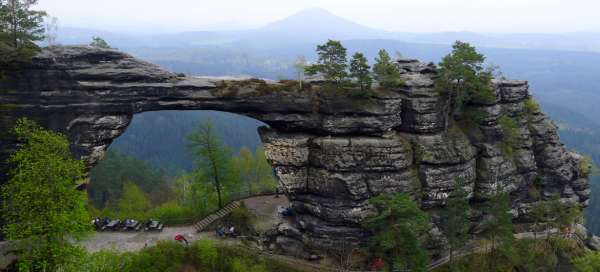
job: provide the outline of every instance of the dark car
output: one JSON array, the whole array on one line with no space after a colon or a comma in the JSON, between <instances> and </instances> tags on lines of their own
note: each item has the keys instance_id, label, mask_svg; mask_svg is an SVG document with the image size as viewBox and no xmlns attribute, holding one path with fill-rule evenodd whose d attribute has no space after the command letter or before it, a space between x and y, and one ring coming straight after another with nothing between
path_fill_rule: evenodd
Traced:
<instances>
[{"instance_id":1,"label":"dark car","mask_svg":"<svg viewBox=\"0 0 600 272\"><path fill-rule=\"evenodd\" d=\"M145 224L144 231L159 231L159 232L163 230L163 224L158 221L158 220L151 219Z\"/></svg>"},{"instance_id":2,"label":"dark car","mask_svg":"<svg viewBox=\"0 0 600 272\"><path fill-rule=\"evenodd\" d=\"M114 220L109 220L109 222L105 225L103 226L101 230L110 230L114 231L118 230L121 224L121 220L117 219L112 219Z\"/></svg>"},{"instance_id":3,"label":"dark car","mask_svg":"<svg viewBox=\"0 0 600 272\"><path fill-rule=\"evenodd\" d=\"M110 222L110 219L106 218L100 219L102 218L95 218L92 220L92 224L97 231L100 231L104 229L102 228Z\"/></svg>"},{"instance_id":4,"label":"dark car","mask_svg":"<svg viewBox=\"0 0 600 272\"><path fill-rule=\"evenodd\" d=\"M137 231L141 230L142 226L142 223L134 219L127 219L122 222L122 230L127 231Z\"/></svg>"}]
</instances>

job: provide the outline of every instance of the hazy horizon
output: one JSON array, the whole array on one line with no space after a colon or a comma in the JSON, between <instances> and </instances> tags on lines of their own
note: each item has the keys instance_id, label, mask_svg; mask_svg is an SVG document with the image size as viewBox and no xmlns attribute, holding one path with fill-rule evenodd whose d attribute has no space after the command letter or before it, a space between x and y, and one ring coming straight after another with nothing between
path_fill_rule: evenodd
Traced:
<instances>
[{"instance_id":1,"label":"hazy horizon","mask_svg":"<svg viewBox=\"0 0 600 272\"><path fill-rule=\"evenodd\" d=\"M304 1L282 0L267 0L245 1L231 0L211 1L171 0L166 6L163 1L151 0L105 0L101 2L88 0L40 0L38 8L47 11L50 15L58 18L60 27L72 27L89 28L113 32L179 32L199 30L236 30L257 28L287 17L307 9L323 9L341 17L372 28L395 32L463 32L496 33L549 33L600 32L600 22L595 11L600 10L600 2L589 0L530 0L526 2L517 0L494 1L486 0L454 0L441 2L434 0L408 1L394 1L374 0L369 2L353 0L310 0Z\"/></svg>"}]
</instances>

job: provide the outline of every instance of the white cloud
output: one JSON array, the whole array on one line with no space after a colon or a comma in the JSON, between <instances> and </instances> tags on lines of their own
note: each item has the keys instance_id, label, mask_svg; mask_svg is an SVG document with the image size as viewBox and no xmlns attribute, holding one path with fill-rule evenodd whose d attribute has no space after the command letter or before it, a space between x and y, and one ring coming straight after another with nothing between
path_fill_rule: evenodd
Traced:
<instances>
[{"instance_id":1,"label":"white cloud","mask_svg":"<svg viewBox=\"0 0 600 272\"><path fill-rule=\"evenodd\" d=\"M40 0L39 7L58 17L62 25L88 27L124 31L135 29L170 31L179 31L197 29L204 26L239 25L254 27L288 16L302 9L317 7L324 8L338 15L369 26L396 31L431 32L448 31L509 32L555 32L600 31L600 23L597 13L600 9L600 1L594 0L369 0L247 0L172 0L166 1L150 0Z\"/></svg>"}]
</instances>

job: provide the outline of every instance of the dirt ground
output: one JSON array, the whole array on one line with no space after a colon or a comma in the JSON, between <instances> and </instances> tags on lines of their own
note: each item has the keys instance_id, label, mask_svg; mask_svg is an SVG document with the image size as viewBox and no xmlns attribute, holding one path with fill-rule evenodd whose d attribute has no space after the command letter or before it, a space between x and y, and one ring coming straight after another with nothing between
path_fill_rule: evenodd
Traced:
<instances>
[{"instance_id":1,"label":"dirt ground","mask_svg":"<svg viewBox=\"0 0 600 272\"><path fill-rule=\"evenodd\" d=\"M151 246L162 240L173 240L176 234L183 234L190 242L203 238L218 239L213 231L197 233L191 224L190 226L167 227L161 232L113 232L109 231L103 232L96 232L81 242L81 245L89 251L94 252L102 250L133 251L137 251L142 249L147 246ZM255 217L255 228L259 231L264 231L273 228L282 220L279 216L277 210L278 206L289 206L289 200L283 195L278 198L274 196L263 196L255 197L244 200L245 205Z\"/></svg>"}]
</instances>

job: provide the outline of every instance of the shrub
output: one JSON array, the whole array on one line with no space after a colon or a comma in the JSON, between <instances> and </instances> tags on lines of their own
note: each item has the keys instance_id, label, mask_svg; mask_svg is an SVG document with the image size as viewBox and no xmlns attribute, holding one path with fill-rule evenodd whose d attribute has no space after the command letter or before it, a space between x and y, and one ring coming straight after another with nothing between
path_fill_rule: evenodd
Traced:
<instances>
[{"instance_id":1,"label":"shrub","mask_svg":"<svg viewBox=\"0 0 600 272\"><path fill-rule=\"evenodd\" d=\"M225 217L223 221L229 224L233 225L240 234L252 234L254 231L252 224L254 219L252 215L243 202L242 202L240 207L233 210L229 215Z\"/></svg>"},{"instance_id":2,"label":"shrub","mask_svg":"<svg viewBox=\"0 0 600 272\"><path fill-rule=\"evenodd\" d=\"M583 256L579 257L573 259L573 265L575 269L575 271L580 272L593 272L600 271L600 252L595 252L591 251L586 253Z\"/></svg>"},{"instance_id":3,"label":"shrub","mask_svg":"<svg viewBox=\"0 0 600 272\"><path fill-rule=\"evenodd\" d=\"M484 122L487 117L488 117L487 112L480 110L472 108L468 108L463 112L463 116L469 125L470 126L474 127L479 125Z\"/></svg>"},{"instance_id":4,"label":"shrub","mask_svg":"<svg viewBox=\"0 0 600 272\"><path fill-rule=\"evenodd\" d=\"M541 111L540 106L531 98L530 98L524 101L524 113L528 116L530 116Z\"/></svg>"},{"instance_id":5,"label":"shrub","mask_svg":"<svg viewBox=\"0 0 600 272\"><path fill-rule=\"evenodd\" d=\"M587 156L583 156L579 163L579 169L582 177L587 178L596 171L596 168L591 157Z\"/></svg>"},{"instance_id":6,"label":"shrub","mask_svg":"<svg viewBox=\"0 0 600 272\"><path fill-rule=\"evenodd\" d=\"M146 217L151 218L156 218L164 223L169 225L186 223L194 221L198 215L194 210L189 207L182 206L178 203L174 202L168 202L154 208L148 212Z\"/></svg>"},{"instance_id":7,"label":"shrub","mask_svg":"<svg viewBox=\"0 0 600 272\"><path fill-rule=\"evenodd\" d=\"M513 119L505 115L503 115L497 120L502 129L503 133L503 140L501 144L502 149L505 155L513 156L513 147L517 141L518 133L518 129L517 125Z\"/></svg>"},{"instance_id":8,"label":"shrub","mask_svg":"<svg viewBox=\"0 0 600 272\"><path fill-rule=\"evenodd\" d=\"M176 271L183 265L186 259L185 252L186 249L180 244L174 241L159 241L155 246L146 248L132 256L131 268L129 271L151 272Z\"/></svg>"},{"instance_id":9,"label":"shrub","mask_svg":"<svg viewBox=\"0 0 600 272\"><path fill-rule=\"evenodd\" d=\"M215 244L212 240L203 239L193 243L191 248L192 250L192 255L195 258L196 262L202 266L212 268L210 269L215 269L218 262L219 256L219 252Z\"/></svg>"}]
</instances>

